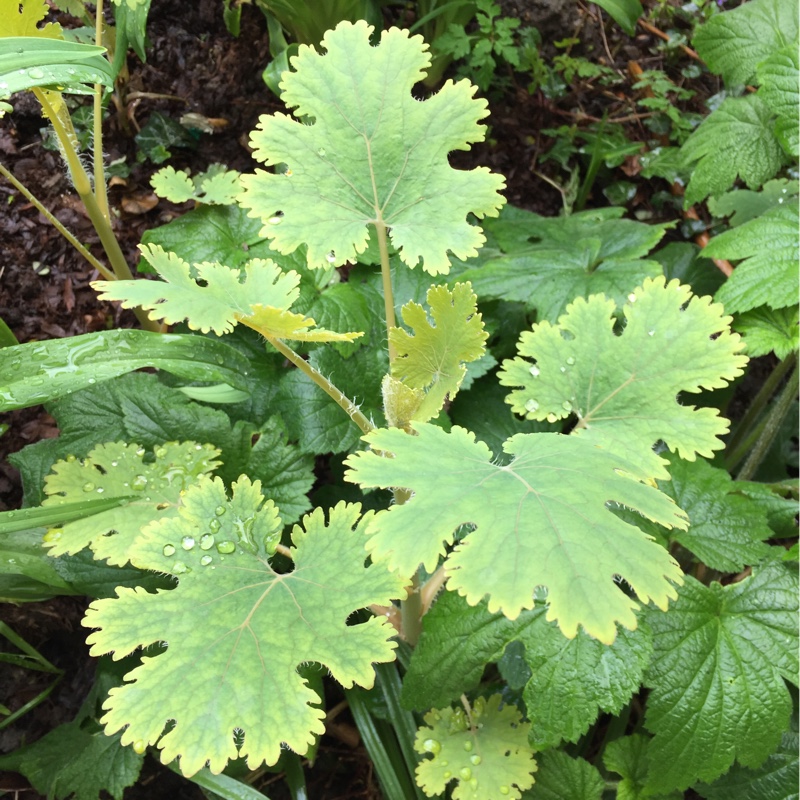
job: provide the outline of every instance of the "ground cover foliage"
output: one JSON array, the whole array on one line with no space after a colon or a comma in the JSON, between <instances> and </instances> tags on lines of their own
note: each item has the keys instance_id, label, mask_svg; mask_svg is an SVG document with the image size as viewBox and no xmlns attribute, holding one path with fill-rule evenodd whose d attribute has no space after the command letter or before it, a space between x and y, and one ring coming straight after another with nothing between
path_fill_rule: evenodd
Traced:
<instances>
[{"instance_id":1,"label":"ground cover foliage","mask_svg":"<svg viewBox=\"0 0 800 800\"><path fill-rule=\"evenodd\" d=\"M218 164L194 175L167 165L152 178L156 193L193 208L143 237L136 279L113 237L100 147L91 179L65 96L94 95L96 118L130 47L145 57L148 2L115 5L116 39L74 34L45 21L45 3L0 1L12 24L0 39L0 98L31 90L48 118L105 252L93 285L100 298L134 310L144 330L112 330L19 345L6 325L0 332L0 409L46 405L60 432L12 455L25 487L24 507L0 514L0 600L18 604L66 594L92 597L82 623L98 672L74 720L0 758L48 798L121 798L138 780L147 753L214 798L269 798L263 775L284 775L290 797L301 798L329 718L326 697L336 690L350 708L386 798L626 800L701 796L782 800L797 796L798 578L796 444L797 344L798 11L789 0L752 0L734 8L657 6L647 18L637 2L599 3L625 36L662 18L677 27L666 40L684 81L634 68L643 136L630 139L612 116L552 131L537 174L560 192L564 213L549 218L506 203L504 177L483 166L456 169L452 157L485 139L488 95L515 86L555 104L579 81L611 93L623 79L608 61L580 56L566 37L549 54L536 31L491 5L418 3L411 31L371 4L328 4L324 26L310 4L263 3L273 57L263 76L286 110L262 116L250 139L255 166L243 173ZM61 675L23 635L3 623L5 664ZM618 172L671 186L649 210L625 205L639 190ZM182 139L163 122L141 146L155 162ZM0 696L0 726L22 725L30 703ZM762 386L738 410L731 398L759 364L767 366ZM704 79L720 84L701 112L683 107ZM227 1L219 8L231 32L239 32L242 5ZM83 2L64 9L92 21Z\"/></svg>"}]
</instances>

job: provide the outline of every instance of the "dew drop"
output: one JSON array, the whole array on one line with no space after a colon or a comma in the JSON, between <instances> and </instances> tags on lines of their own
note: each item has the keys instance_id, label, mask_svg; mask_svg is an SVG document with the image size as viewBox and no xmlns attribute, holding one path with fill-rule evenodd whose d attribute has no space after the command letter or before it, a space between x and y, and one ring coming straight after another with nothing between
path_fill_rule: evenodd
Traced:
<instances>
[{"instance_id":1,"label":"dew drop","mask_svg":"<svg viewBox=\"0 0 800 800\"><path fill-rule=\"evenodd\" d=\"M540 375L540 371L538 367L534 366L533 366L529 369L530 373L533 377L537 377Z\"/></svg>"},{"instance_id":2,"label":"dew drop","mask_svg":"<svg viewBox=\"0 0 800 800\"><path fill-rule=\"evenodd\" d=\"M632 303L636 302L636 297L635 293L631 293L627 296L628 302Z\"/></svg>"},{"instance_id":3,"label":"dew drop","mask_svg":"<svg viewBox=\"0 0 800 800\"><path fill-rule=\"evenodd\" d=\"M323 148L319 148L317 152L320 157L325 157L326 155L326 150Z\"/></svg>"},{"instance_id":4,"label":"dew drop","mask_svg":"<svg viewBox=\"0 0 800 800\"><path fill-rule=\"evenodd\" d=\"M183 574L189 571L188 567L185 563L180 561L176 561L173 565L172 571L176 574Z\"/></svg>"},{"instance_id":5,"label":"dew drop","mask_svg":"<svg viewBox=\"0 0 800 800\"><path fill-rule=\"evenodd\" d=\"M216 546L217 551L222 554L229 554L234 552L236 548L234 542L225 540L225 541L219 542Z\"/></svg>"},{"instance_id":6,"label":"dew drop","mask_svg":"<svg viewBox=\"0 0 800 800\"><path fill-rule=\"evenodd\" d=\"M556 414L552 413L551 413L547 415L547 421L550 423L554 423L558 421L558 418Z\"/></svg>"},{"instance_id":7,"label":"dew drop","mask_svg":"<svg viewBox=\"0 0 800 800\"><path fill-rule=\"evenodd\" d=\"M146 743L142 740L137 740L133 743L132 748L134 752L140 755L144 753L146 749Z\"/></svg>"},{"instance_id":8,"label":"dew drop","mask_svg":"<svg viewBox=\"0 0 800 800\"><path fill-rule=\"evenodd\" d=\"M330 264L334 264L336 260L336 257L334 251L329 251L327 255L326 254L326 259Z\"/></svg>"},{"instance_id":9,"label":"dew drop","mask_svg":"<svg viewBox=\"0 0 800 800\"><path fill-rule=\"evenodd\" d=\"M209 529L213 534L219 531L221 527L221 522L217 519L211 519L209 522Z\"/></svg>"},{"instance_id":10,"label":"dew drop","mask_svg":"<svg viewBox=\"0 0 800 800\"><path fill-rule=\"evenodd\" d=\"M84 492L91 492L95 490L96 489L96 485L95 484L91 482L87 482L82 487Z\"/></svg>"},{"instance_id":11,"label":"dew drop","mask_svg":"<svg viewBox=\"0 0 800 800\"><path fill-rule=\"evenodd\" d=\"M459 774L462 780L469 781L472 777L472 771L470 767L464 767L459 770Z\"/></svg>"},{"instance_id":12,"label":"dew drop","mask_svg":"<svg viewBox=\"0 0 800 800\"><path fill-rule=\"evenodd\" d=\"M214 512L217 517L222 516L226 513L226 509L225 506L220 505L215 508L215 512Z\"/></svg>"},{"instance_id":13,"label":"dew drop","mask_svg":"<svg viewBox=\"0 0 800 800\"><path fill-rule=\"evenodd\" d=\"M145 453L145 449L143 448L138 448L135 453L137 457L143 457Z\"/></svg>"},{"instance_id":14,"label":"dew drop","mask_svg":"<svg viewBox=\"0 0 800 800\"><path fill-rule=\"evenodd\" d=\"M174 555L176 551L176 549L172 544L168 544L163 547L163 551L162 551L165 556L170 557Z\"/></svg>"},{"instance_id":15,"label":"dew drop","mask_svg":"<svg viewBox=\"0 0 800 800\"><path fill-rule=\"evenodd\" d=\"M104 493L104 489L103 487L99 487L96 489L96 493L100 494Z\"/></svg>"},{"instance_id":16,"label":"dew drop","mask_svg":"<svg viewBox=\"0 0 800 800\"><path fill-rule=\"evenodd\" d=\"M562 403L562 407L565 411L570 412L572 411L572 407L571 403L567 400L566 400Z\"/></svg>"},{"instance_id":17,"label":"dew drop","mask_svg":"<svg viewBox=\"0 0 800 800\"><path fill-rule=\"evenodd\" d=\"M213 535L209 534L204 534L200 539L199 545L201 550L205 551L211 549L213 546L215 541Z\"/></svg>"},{"instance_id":18,"label":"dew drop","mask_svg":"<svg viewBox=\"0 0 800 800\"><path fill-rule=\"evenodd\" d=\"M527 412L533 413L537 411L540 405L533 399L529 399L525 404L525 408Z\"/></svg>"},{"instance_id":19,"label":"dew drop","mask_svg":"<svg viewBox=\"0 0 800 800\"><path fill-rule=\"evenodd\" d=\"M77 460L75 455L67 455L66 457L66 461L70 463L72 463L76 461Z\"/></svg>"},{"instance_id":20,"label":"dew drop","mask_svg":"<svg viewBox=\"0 0 800 800\"><path fill-rule=\"evenodd\" d=\"M167 449L163 447L157 447L154 452L156 457L156 458L160 459L165 457L167 454Z\"/></svg>"},{"instance_id":21,"label":"dew drop","mask_svg":"<svg viewBox=\"0 0 800 800\"><path fill-rule=\"evenodd\" d=\"M566 371L566 366L562 366L564 365L560 366L560 371L561 373L565 373Z\"/></svg>"},{"instance_id":22,"label":"dew drop","mask_svg":"<svg viewBox=\"0 0 800 800\"><path fill-rule=\"evenodd\" d=\"M470 741L466 741L463 746L464 750L470 753L473 749L473 743Z\"/></svg>"},{"instance_id":23,"label":"dew drop","mask_svg":"<svg viewBox=\"0 0 800 800\"><path fill-rule=\"evenodd\" d=\"M148 482L147 478L143 475L137 475L131 483L131 488L137 491L142 491L146 486Z\"/></svg>"},{"instance_id":24,"label":"dew drop","mask_svg":"<svg viewBox=\"0 0 800 800\"><path fill-rule=\"evenodd\" d=\"M188 551L192 549L195 545L195 541L194 537L190 536L184 536L181 541L181 546L184 550Z\"/></svg>"},{"instance_id":25,"label":"dew drop","mask_svg":"<svg viewBox=\"0 0 800 800\"><path fill-rule=\"evenodd\" d=\"M423 743L423 748L427 753L431 753L435 755L441 751L441 744L438 740L432 739L426 739Z\"/></svg>"},{"instance_id":26,"label":"dew drop","mask_svg":"<svg viewBox=\"0 0 800 800\"><path fill-rule=\"evenodd\" d=\"M504 795L508 795L510 793L510 789L509 787L505 785L501 785L499 788L500 794Z\"/></svg>"},{"instance_id":27,"label":"dew drop","mask_svg":"<svg viewBox=\"0 0 800 800\"><path fill-rule=\"evenodd\" d=\"M470 788L474 791L477 790L478 785L478 781L477 778L473 778L469 780L469 784Z\"/></svg>"},{"instance_id":28,"label":"dew drop","mask_svg":"<svg viewBox=\"0 0 800 800\"><path fill-rule=\"evenodd\" d=\"M283 212L279 212L268 219L268 223L272 225L279 225L282 220L283 216Z\"/></svg>"},{"instance_id":29,"label":"dew drop","mask_svg":"<svg viewBox=\"0 0 800 800\"><path fill-rule=\"evenodd\" d=\"M571 356L566 359L566 364L569 366L573 366L575 363L575 358Z\"/></svg>"},{"instance_id":30,"label":"dew drop","mask_svg":"<svg viewBox=\"0 0 800 800\"><path fill-rule=\"evenodd\" d=\"M650 330L649 332L648 330L648 336L654 336L655 332L654 330Z\"/></svg>"},{"instance_id":31,"label":"dew drop","mask_svg":"<svg viewBox=\"0 0 800 800\"><path fill-rule=\"evenodd\" d=\"M48 542L55 542L59 540L62 536L63 532L63 528L52 528L43 536L43 541Z\"/></svg>"},{"instance_id":32,"label":"dew drop","mask_svg":"<svg viewBox=\"0 0 800 800\"><path fill-rule=\"evenodd\" d=\"M206 555L201 558L200 561L201 566L207 566L211 564L213 560L213 559L210 555Z\"/></svg>"},{"instance_id":33,"label":"dew drop","mask_svg":"<svg viewBox=\"0 0 800 800\"><path fill-rule=\"evenodd\" d=\"M482 757L476 754L475 754L470 757L470 761L474 766L478 766L482 761Z\"/></svg>"},{"instance_id":34,"label":"dew drop","mask_svg":"<svg viewBox=\"0 0 800 800\"><path fill-rule=\"evenodd\" d=\"M39 80L44 79L45 75L44 71L38 68L33 68L28 71L28 75L35 80Z\"/></svg>"},{"instance_id":35,"label":"dew drop","mask_svg":"<svg viewBox=\"0 0 800 800\"><path fill-rule=\"evenodd\" d=\"M448 770L443 773L443 777L446 781L449 780L452 776L452 772Z\"/></svg>"}]
</instances>

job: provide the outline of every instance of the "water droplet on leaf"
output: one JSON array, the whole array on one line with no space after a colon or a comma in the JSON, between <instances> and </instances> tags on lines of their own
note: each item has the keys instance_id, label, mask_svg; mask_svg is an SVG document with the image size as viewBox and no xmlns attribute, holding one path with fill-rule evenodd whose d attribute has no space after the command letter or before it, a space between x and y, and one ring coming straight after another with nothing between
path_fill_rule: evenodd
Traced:
<instances>
[{"instance_id":1,"label":"water droplet on leaf","mask_svg":"<svg viewBox=\"0 0 800 800\"><path fill-rule=\"evenodd\" d=\"M572 406L570 402L569 401L565 401L562 403L562 407L565 411L570 412L572 411Z\"/></svg>"},{"instance_id":2,"label":"water droplet on leaf","mask_svg":"<svg viewBox=\"0 0 800 800\"><path fill-rule=\"evenodd\" d=\"M466 781L470 780L472 776L472 769L468 767L464 767L459 770L459 774L462 780L466 780Z\"/></svg>"},{"instance_id":3,"label":"water droplet on leaf","mask_svg":"<svg viewBox=\"0 0 800 800\"><path fill-rule=\"evenodd\" d=\"M203 566L207 566L211 564L213 560L213 559L210 555L206 555L201 558L200 563Z\"/></svg>"},{"instance_id":4,"label":"water droplet on leaf","mask_svg":"<svg viewBox=\"0 0 800 800\"><path fill-rule=\"evenodd\" d=\"M215 508L215 512L214 512L216 516L222 516L226 513L226 509L225 506L220 505Z\"/></svg>"},{"instance_id":5,"label":"water droplet on leaf","mask_svg":"<svg viewBox=\"0 0 800 800\"><path fill-rule=\"evenodd\" d=\"M476 754L470 757L470 761L474 766L478 766L482 761L482 757Z\"/></svg>"},{"instance_id":6,"label":"water droplet on leaf","mask_svg":"<svg viewBox=\"0 0 800 800\"><path fill-rule=\"evenodd\" d=\"M549 413L547 417L547 421L550 423L554 423L558 421L558 418L556 414L552 413Z\"/></svg>"},{"instance_id":7,"label":"water droplet on leaf","mask_svg":"<svg viewBox=\"0 0 800 800\"><path fill-rule=\"evenodd\" d=\"M181 546L184 550L188 551L192 549L195 545L195 541L194 537L190 536L184 536L181 541Z\"/></svg>"},{"instance_id":8,"label":"water droplet on leaf","mask_svg":"<svg viewBox=\"0 0 800 800\"><path fill-rule=\"evenodd\" d=\"M133 743L132 748L134 752L140 755L144 753L146 749L146 743L142 740L138 740Z\"/></svg>"},{"instance_id":9,"label":"water droplet on leaf","mask_svg":"<svg viewBox=\"0 0 800 800\"><path fill-rule=\"evenodd\" d=\"M533 413L537 411L540 405L533 399L529 399L525 404L525 408L527 412Z\"/></svg>"},{"instance_id":10,"label":"water droplet on leaf","mask_svg":"<svg viewBox=\"0 0 800 800\"><path fill-rule=\"evenodd\" d=\"M213 535L209 534L204 534L200 539L200 548L205 551L210 549L214 544L214 539Z\"/></svg>"},{"instance_id":11,"label":"water droplet on leaf","mask_svg":"<svg viewBox=\"0 0 800 800\"><path fill-rule=\"evenodd\" d=\"M209 529L213 534L219 531L221 527L221 523L216 519L211 519L209 522Z\"/></svg>"},{"instance_id":12,"label":"water droplet on leaf","mask_svg":"<svg viewBox=\"0 0 800 800\"><path fill-rule=\"evenodd\" d=\"M87 482L82 487L84 492L90 492L95 490L96 486L95 484L91 482Z\"/></svg>"},{"instance_id":13,"label":"water droplet on leaf","mask_svg":"<svg viewBox=\"0 0 800 800\"><path fill-rule=\"evenodd\" d=\"M131 483L131 488L137 491L142 491L146 486L149 480L143 475L137 475Z\"/></svg>"},{"instance_id":14,"label":"water droplet on leaf","mask_svg":"<svg viewBox=\"0 0 800 800\"><path fill-rule=\"evenodd\" d=\"M566 364L569 366L573 366L575 363L575 358L571 356L566 359Z\"/></svg>"},{"instance_id":15,"label":"water droplet on leaf","mask_svg":"<svg viewBox=\"0 0 800 800\"><path fill-rule=\"evenodd\" d=\"M172 544L168 544L163 547L163 551L162 551L165 556L170 557L174 555L176 551L176 549Z\"/></svg>"},{"instance_id":16,"label":"water droplet on leaf","mask_svg":"<svg viewBox=\"0 0 800 800\"><path fill-rule=\"evenodd\" d=\"M441 743L434 739L426 739L423 743L423 748L426 752L431 753L435 755L441 751Z\"/></svg>"},{"instance_id":17,"label":"water droplet on leaf","mask_svg":"<svg viewBox=\"0 0 800 800\"><path fill-rule=\"evenodd\" d=\"M326 254L326 259L330 264L334 264L336 260L336 257L334 251L329 251L327 255Z\"/></svg>"},{"instance_id":18,"label":"water droplet on leaf","mask_svg":"<svg viewBox=\"0 0 800 800\"><path fill-rule=\"evenodd\" d=\"M470 741L466 741L463 746L464 750L470 753L473 749L473 743Z\"/></svg>"},{"instance_id":19,"label":"water droplet on leaf","mask_svg":"<svg viewBox=\"0 0 800 800\"><path fill-rule=\"evenodd\" d=\"M183 574L189 571L187 566L184 562L178 561L174 563L172 570L175 574Z\"/></svg>"},{"instance_id":20,"label":"water droplet on leaf","mask_svg":"<svg viewBox=\"0 0 800 800\"><path fill-rule=\"evenodd\" d=\"M59 540L62 536L63 530L62 528L52 528L44 535L43 540L46 542L55 542Z\"/></svg>"},{"instance_id":21,"label":"water droplet on leaf","mask_svg":"<svg viewBox=\"0 0 800 800\"><path fill-rule=\"evenodd\" d=\"M530 373L533 377L537 377L540 375L540 371L538 367L534 366L533 365L530 369Z\"/></svg>"},{"instance_id":22,"label":"water droplet on leaf","mask_svg":"<svg viewBox=\"0 0 800 800\"><path fill-rule=\"evenodd\" d=\"M234 542L225 540L225 541L219 542L216 546L217 551L222 554L229 554L234 552L236 548Z\"/></svg>"}]
</instances>

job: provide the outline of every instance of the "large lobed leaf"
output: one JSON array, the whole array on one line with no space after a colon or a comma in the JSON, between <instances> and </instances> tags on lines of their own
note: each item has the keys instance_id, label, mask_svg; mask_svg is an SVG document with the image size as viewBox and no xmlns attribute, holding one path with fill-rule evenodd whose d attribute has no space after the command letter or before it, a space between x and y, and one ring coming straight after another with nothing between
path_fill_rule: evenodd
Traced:
<instances>
[{"instance_id":1,"label":"large lobed leaf","mask_svg":"<svg viewBox=\"0 0 800 800\"><path fill-rule=\"evenodd\" d=\"M397 429L379 429L363 437L374 450L349 456L346 479L367 488L403 487L415 493L409 501L378 513L369 524L368 551L408 578L421 562L429 572L435 569L461 524L474 526L444 562L450 585L474 605L487 595L489 612L502 611L510 620L534 606L534 588L547 587L548 620L556 620L565 636L573 639L581 625L588 634L610 645L616 637L616 623L635 629L637 602L621 589L616 579L625 579L643 602L651 600L664 609L682 575L677 564L662 547L616 516L608 505L618 502L670 527L686 527L686 521L674 503L654 488L629 477L640 473L636 466L582 439L554 434L519 434L506 441L504 451L515 459L505 467L493 463L491 451L467 431L456 426L448 433L429 423L417 423L415 437Z\"/></svg>"},{"instance_id":2,"label":"large lobed leaf","mask_svg":"<svg viewBox=\"0 0 800 800\"><path fill-rule=\"evenodd\" d=\"M739 353L744 346L738 334L729 332L730 317L725 316L721 305L712 303L709 297L693 297L690 288L658 277L634 291L622 310L627 324L620 335L614 334L614 303L599 295L573 302L556 327L544 321L520 336L519 357L505 362L499 378L502 385L516 387L507 398L514 411L530 419L555 421L575 414L578 418L576 434L639 465L651 477L668 478L663 460L650 449L661 439L684 459L691 460L698 454L709 457L724 445L718 437L726 433L729 425L714 409L680 405L678 393L720 388L741 374L748 359Z\"/></svg>"},{"instance_id":3,"label":"large lobed leaf","mask_svg":"<svg viewBox=\"0 0 800 800\"><path fill-rule=\"evenodd\" d=\"M373 603L385 604L402 594L403 584L380 565L364 566L364 521L359 522L360 506L341 503L332 510L327 521L319 508L293 529L293 572L277 573L268 560L281 528L274 505L261 496L258 484L243 478L233 486L233 500L219 500L217 484L203 483L186 491L180 515L148 526L134 561L179 573L177 589L150 594L140 590L119 589L117 598L92 603L83 624L96 629L89 637L93 655L112 652L116 660L143 646L164 642L167 650L149 658L126 676L128 682L110 692L103 721L109 734L124 728L122 743L141 747L158 742L164 764L180 756L182 773L192 775L205 765L218 774L230 759L245 757L250 768L277 762L283 744L302 754L324 728L318 697L298 673L297 666L308 661L323 664L342 685L371 687L375 678L372 663L393 659L392 627L377 616L353 627L346 623L353 612ZM223 525L208 548L200 535L214 519ZM265 517L262 523L247 526L247 515ZM176 548L180 551L182 567L175 571ZM187 537L194 539L190 548L180 547ZM228 518L243 520L229 525Z\"/></svg>"},{"instance_id":4,"label":"large lobed leaf","mask_svg":"<svg viewBox=\"0 0 800 800\"><path fill-rule=\"evenodd\" d=\"M798 117L800 113L800 92L797 87L800 77L800 55L798 55L798 42L796 39L792 44L772 54L758 65L758 81L760 85L759 94L779 118L776 123L776 134L788 153L795 156L800 155L800 148L798 144Z\"/></svg>"},{"instance_id":5,"label":"large lobed leaf","mask_svg":"<svg viewBox=\"0 0 800 800\"><path fill-rule=\"evenodd\" d=\"M488 114L486 101L472 99L476 89L466 81L446 83L436 95L421 102L410 94L431 61L422 39L396 27L382 33L379 46L370 45L371 27L363 20L354 24L343 22L323 37L324 55L305 45L291 61L295 71L283 73L282 98L300 120L281 114L263 116L252 138L255 158L268 165L286 164L289 169L280 175L261 171L243 177L242 204L266 223L262 233L280 253L288 253L307 242L309 267L321 267L353 261L367 246L370 223L380 222L389 226L391 241L408 267L421 266L432 275L449 271L448 250L461 259L474 256L484 240L479 228L466 222L467 214L495 216L504 201L498 193L505 181L482 167L467 172L450 168L447 154L483 139L486 129L477 122Z\"/></svg>"},{"instance_id":6,"label":"large lobed leaf","mask_svg":"<svg viewBox=\"0 0 800 800\"><path fill-rule=\"evenodd\" d=\"M775 749L788 722L793 702L783 679L798 683L798 591L796 566L776 562L755 570L753 576L724 587L715 582L706 587L689 576L679 592L679 599L669 614L648 614L654 634L655 654L645 682L651 688L645 725L655 735L650 746L650 785L663 791L685 788L699 780L711 782L731 767L735 758L743 767L758 767Z\"/></svg>"},{"instance_id":7,"label":"large lobed leaf","mask_svg":"<svg viewBox=\"0 0 800 800\"><path fill-rule=\"evenodd\" d=\"M149 311L150 319L163 319L168 325L186 320L190 328L219 335L232 331L237 323L241 322L269 336L307 341L350 341L361 333L339 333L314 328L315 321L287 310L297 298L299 277L294 271L284 272L270 259L252 259L239 270L217 263L203 262L191 266L177 255L166 251L158 245L140 245L141 253L165 281L97 281L92 284L100 293L100 299L122 301L122 307L140 307Z\"/></svg>"}]
</instances>

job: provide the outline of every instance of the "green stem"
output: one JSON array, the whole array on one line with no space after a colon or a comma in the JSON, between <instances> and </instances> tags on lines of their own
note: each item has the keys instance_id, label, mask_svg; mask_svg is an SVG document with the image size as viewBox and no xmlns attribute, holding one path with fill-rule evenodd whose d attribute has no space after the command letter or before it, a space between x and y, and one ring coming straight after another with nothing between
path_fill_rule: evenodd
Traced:
<instances>
[{"instance_id":1,"label":"green stem","mask_svg":"<svg viewBox=\"0 0 800 800\"><path fill-rule=\"evenodd\" d=\"M27 200L33 204L36 208L76 250L95 269L107 280L115 280L115 275L88 251L66 227L20 182L16 178L4 165L0 164L0 172Z\"/></svg>"},{"instance_id":2,"label":"green stem","mask_svg":"<svg viewBox=\"0 0 800 800\"><path fill-rule=\"evenodd\" d=\"M54 131L62 147L62 151L67 162L75 188L86 209L94 228L98 235L111 265L116 279L132 281L133 277L108 219L104 216L92 191L91 182L78 157L73 141L58 114L52 107L43 90L35 87L32 91L39 101L46 116L53 126ZM144 329L157 332L161 331L160 324L151 320L144 310L137 308L133 311Z\"/></svg>"},{"instance_id":3,"label":"green stem","mask_svg":"<svg viewBox=\"0 0 800 800\"><path fill-rule=\"evenodd\" d=\"M760 427L752 430L754 425L783 379L796 362L796 355L792 353L774 368L751 403L747 411L739 423L735 432L731 437L727 446L726 466L728 471L732 471L746 455L755 439L760 435Z\"/></svg>"},{"instance_id":4,"label":"green stem","mask_svg":"<svg viewBox=\"0 0 800 800\"><path fill-rule=\"evenodd\" d=\"M391 341L390 334L392 328L396 327L396 322L389 256L388 252L387 231L385 223L379 221L374 223L377 233L380 254L387 334L388 350L390 364L394 362L396 353Z\"/></svg>"},{"instance_id":5,"label":"green stem","mask_svg":"<svg viewBox=\"0 0 800 800\"><path fill-rule=\"evenodd\" d=\"M254 327L276 349L294 365L310 378L313 382L334 400L360 429L365 435L376 428L358 408L355 404L308 362L282 340L272 336Z\"/></svg>"},{"instance_id":6,"label":"green stem","mask_svg":"<svg viewBox=\"0 0 800 800\"><path fill-rule=\"evenodd\" d=\"M418 575L415 575L412 580L411 589L406 599L401 601L401 615L402 633L403 637L412 647L416 645L421 634L422 627L423 605Z\"/></svg>"},{"instance_id":7,"label":"green stem","mask_svg":"<svg viewBox=\"0 0 800 800\"><path fill-rule=\"evenodd\" d=\"M110 222L103 158L102 108L103 84L94 84L93 111L93 151L95 192L99 209L106 221ZM96 46L102 46L103 36L103 0L96 0L96 27L95 42Z\"/></svg>"},{"instance_id":8,"label":"green stem","mask_svg":"<svg viewBox=\"0 0 800 800\"><path fill-rule=\"evenodd\" d=\"M737 476L737 480L745 481L751 479L763 460L780 430L784 420L797 398L800 385L800 377L797 366L795 367L787 383L768 414L762 432Z\"/></svg>"}]
</instances>

